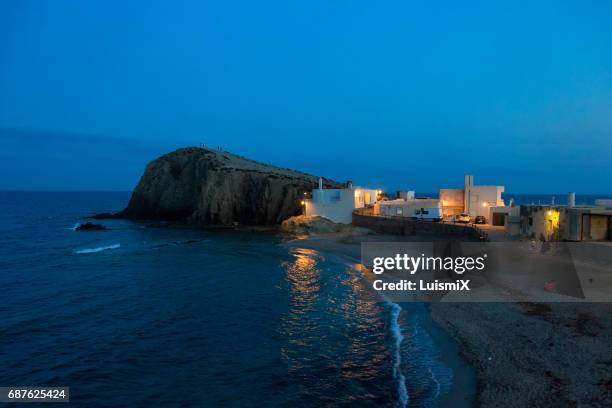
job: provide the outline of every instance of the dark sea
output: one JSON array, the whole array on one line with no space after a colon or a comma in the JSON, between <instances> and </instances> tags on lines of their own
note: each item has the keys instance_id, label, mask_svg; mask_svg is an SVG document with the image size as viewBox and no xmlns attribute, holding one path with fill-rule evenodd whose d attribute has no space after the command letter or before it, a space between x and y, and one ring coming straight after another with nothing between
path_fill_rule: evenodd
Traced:
<instances>
[{"instance_id":1,"label":"dark sea","mask_svg":"<svg viewBox=\"0 0 612 408\"><path fill-rule=\"evenodd\" d=\"M392 407L471 406L475 385L472 371L459 357L457 345L429 320L424 304L399 305L382 301L369 288L356 265L338 255L300 248L299 241L287 242L274 234L153 228L127 221L101 220L110 229L103 231L75 231L83 215L123 209L130 193L58 192L0 192L0 386L70 386L70 406L87 407L196 407L235 406L280 407L361 406Z\"/></svg>"}]
</instances>

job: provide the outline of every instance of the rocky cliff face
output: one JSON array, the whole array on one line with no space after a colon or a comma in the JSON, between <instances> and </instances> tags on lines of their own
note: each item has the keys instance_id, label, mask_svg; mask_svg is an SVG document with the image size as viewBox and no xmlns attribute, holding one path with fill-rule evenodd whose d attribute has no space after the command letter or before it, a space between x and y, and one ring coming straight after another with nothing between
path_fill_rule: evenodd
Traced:
<instances>
[{"instance_id":1,"label":"rocky cliff face","mask_svg":"<svg viewBox=\"0 0 612 408\"><path fill-rule=\"evenodd\" d=\"M304 192L308 192L315 188L319 178L304 173L263 164L225 152L199 148L184 148L165 155L149 163L126 208L115 216L130 219L164 220L182 222L197 226L224 225L233 225L237 223L247 225L268 225L277 224L289 217L301 213L301 202ZM338 183L328 180L324 180L325 187L339 187Z\"/></svg>"}]
</instances>

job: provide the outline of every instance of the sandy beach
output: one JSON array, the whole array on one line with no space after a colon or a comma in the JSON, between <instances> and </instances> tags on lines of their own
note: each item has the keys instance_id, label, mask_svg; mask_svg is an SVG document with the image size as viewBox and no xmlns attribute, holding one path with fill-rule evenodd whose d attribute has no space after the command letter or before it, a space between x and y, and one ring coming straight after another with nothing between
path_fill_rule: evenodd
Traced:
<instances>
[{"instance_id":1,"label":"sandy beach","mask_svg":"<svg viewBox=\"0 0 612 408\"><path fill-rule=\"evenodd\" d=\"M486 407L521 407L554 406L558 407L593 406L612 406L612 307L610 303L429 303L428 309L433 320L458 343L461 354L477 371L477 388L476 405ZM337 254L359 264L361 242L386 242L432 240L416 237L405 237L380 235L336 234L332 233L301 237L287 242L291 244Z\"/></svg>"}]
</instances>

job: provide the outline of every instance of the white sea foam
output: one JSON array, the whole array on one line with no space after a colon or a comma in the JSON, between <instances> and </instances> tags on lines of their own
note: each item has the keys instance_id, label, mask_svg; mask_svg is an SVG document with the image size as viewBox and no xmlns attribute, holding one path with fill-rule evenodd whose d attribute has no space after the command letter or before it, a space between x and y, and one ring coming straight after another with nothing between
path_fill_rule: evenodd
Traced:
<instances>
[{"instance_id":1,"label":"white sea foam","mask_svg":"<svg viewBox=\"0 0 612 408\"><path fill-rule=\"evenodd\" d=\"M120 247L122 245L118 244L115 244L107 246L94 248L79 250L73 253L80 254L95 253L107 250L116 249Z\"/></svg>"},{"instance_id":2,"label":"white sea foam","mask_svg":"<svg viewBox=\"0 0 612 408\"><path fill-rule=\"evenodd\" d=\"M436 393L433 398L436 400L439 398L441 391L441 385L431 368L428 368L432 381L435 383L436 387Z\"/></svg>"},{"instance_id":3,"label":"white sea foam","mask_svg":"<svg viewBox=\"0 0 612 408\"><path fill-rule=\"evenodd\" d=\"M77 230L77 228L81 225L80 223L76 223L72 228L69 229L73 230Z\"/></svg>"},{"instance_id":4,"label":"white sea foam","mask_svg":"<svg viewBox=\"0 0 612 408\"><path fill-rule=\"evenodd\" d=\"M395 352L393 371L394 378L398 381L399 407L405 407L408 405L409 397L405 382L405 377L401 371L401 345L404 338L401 331L401 328L398 321L400 313L402 309L398 304L389 302L391 307L391 319L390 328L391 334L394 340Z\"/></svg>"}]
</instances>

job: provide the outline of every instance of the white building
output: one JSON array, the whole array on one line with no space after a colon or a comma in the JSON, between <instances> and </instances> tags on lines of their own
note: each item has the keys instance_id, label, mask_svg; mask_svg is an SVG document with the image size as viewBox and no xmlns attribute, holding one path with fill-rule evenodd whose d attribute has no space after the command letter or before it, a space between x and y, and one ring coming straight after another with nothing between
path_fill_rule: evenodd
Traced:
<instances>
[{"instance_id":1,"label":"white building","mask_svg":"<svg viewBox=\"0 0 612 408\"><path fill-rule=\"evenodd\" d=\"M377 215L399 217L421 218L428 219L439 219L442 215L442 208L440 200L427 198L414 198L414 193L412 196L406 199L400 198L395 200L381 201L376 203L374 209L374 214Z\"/></svg>"},{"instance_id":2,"label":"white building","mask_svg":"<svg viewBox=\"0 0 612 408\"><path fill-rule=\"evenodd\" d=\"M471 175L464 175L464 189L440 189L440 199L442 203L445 217L449 217L462 213L466 213L473 217L478 216L484 216L489 224L491 219L491 213L490 209L493 207L506 207L501 195L504 191L504 186L482 186L474 185L474 177Z\"/></svg>"},{"instance_id":3,"label":"white building","mask_svg":"<svg viewBox=\"0 0 612 408\"><path fill-rule=\"evenodd\" d=\"M405 200L414 200L415 198L415 191L398 191L397 196L397 198Z\"/></svg>"},{"instance_id":4,"label":"white building","mask_svg":"<svg viewBox=\"0 0 612 408\"><path fill-rule=\"evenodd\" d=\"M571 192L568 195L567 205L520 205L520 233L525 236L546 241L612 241L612 201L606 199L596 200L594 206L575 206L575 193Z\"/></svg>"},{"instance_id":5,"label":"white building","mask_svg":"<svg viewBox=\"0 0 612 408\"><path fill-rule=\"evenodd\" d=\"M351 182L347 182L347 187L342 189L323 189L322 183L322 179L319 179L319 188L312 191L312 198L304 200L304 213L308 216L319 216L327 218L337 223L351 224L352 220L352 213L354 209L361 208L370 205L374 205L378 199L380 191L353 187Z\"/></svg>"}]
</instances>

